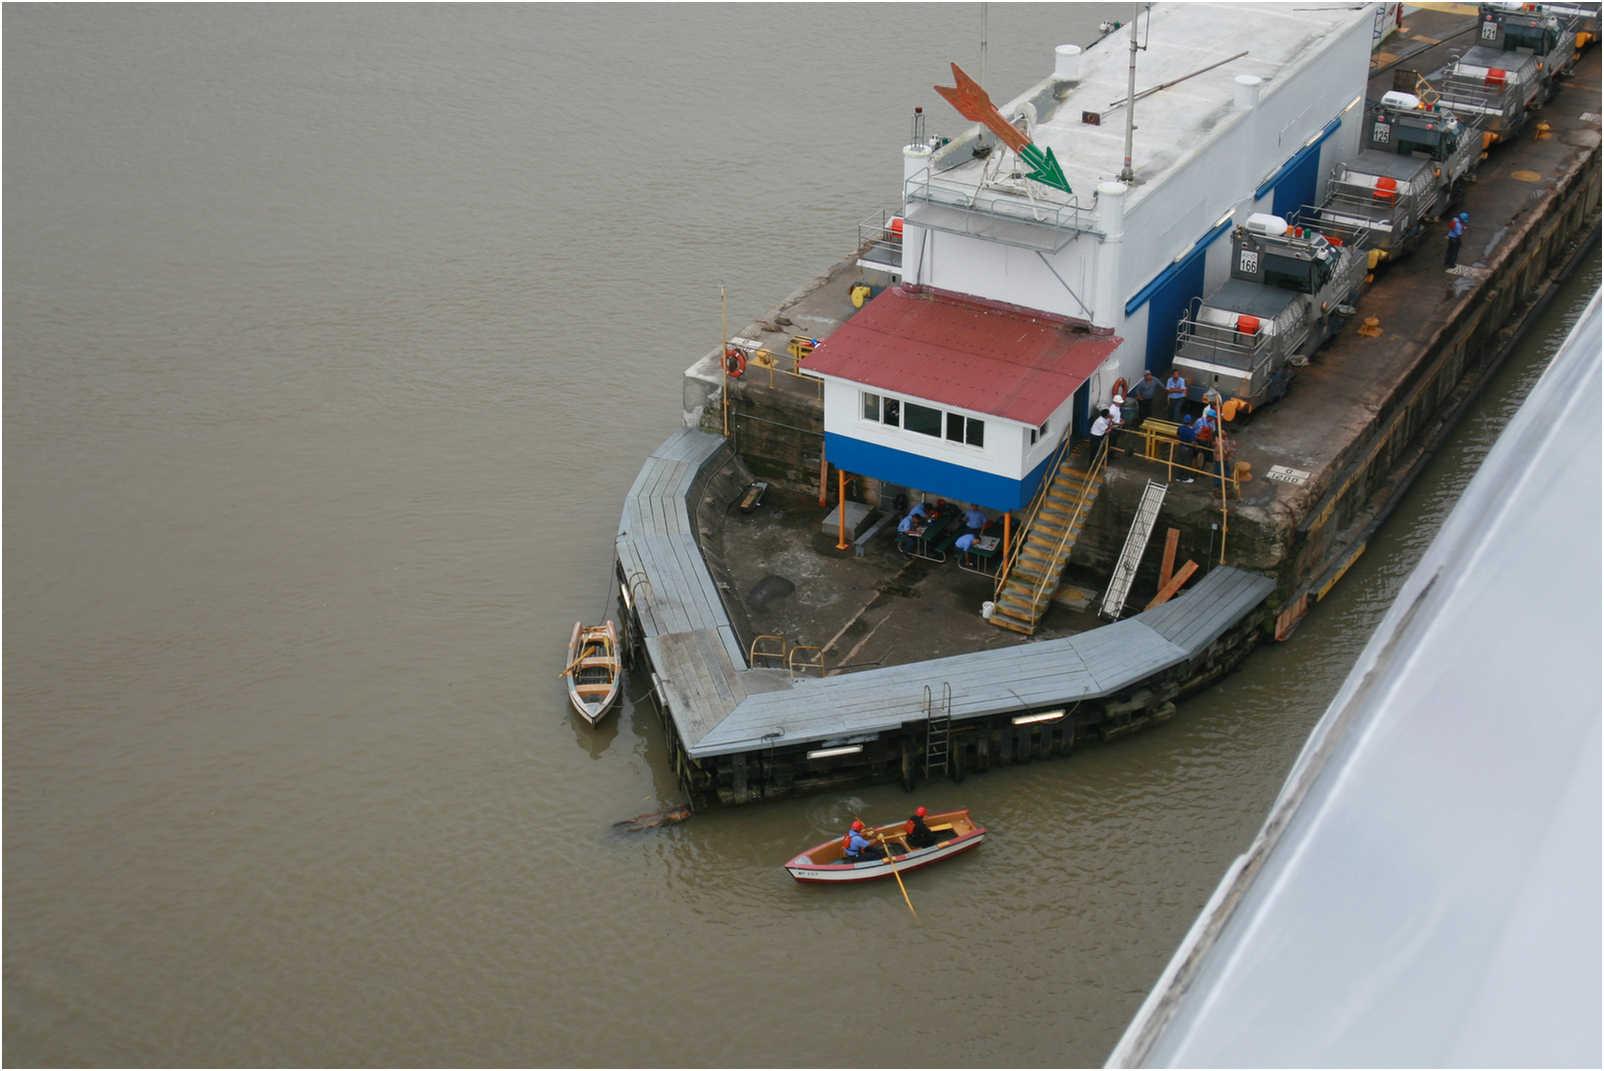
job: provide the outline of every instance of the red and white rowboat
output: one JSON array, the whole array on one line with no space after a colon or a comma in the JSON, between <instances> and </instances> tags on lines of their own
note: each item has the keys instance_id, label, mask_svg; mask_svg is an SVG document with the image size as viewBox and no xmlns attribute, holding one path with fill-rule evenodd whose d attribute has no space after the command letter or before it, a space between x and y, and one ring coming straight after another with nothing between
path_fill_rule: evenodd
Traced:
<instances>
[{"instance_id":1,"label":"red and white rowboat","mask_svg":"<svg viewBox=\"0 0 1604 1071\"><path fill-rule=\"evenodd\" d=\"M926 815L926 824L941 840L929 847L914 850L905 841L905 826L902 822L876 827L868 831L869 839L878 843L883 837L891 853L889 858L873 859L854 863L845 860L842 838L837 837L797 855L784 865L796 881L816 883L865 881L888 876L937 862L978 846L985 837L986 830L972 821L968 809Z\"/></svg>"}]
</instances>

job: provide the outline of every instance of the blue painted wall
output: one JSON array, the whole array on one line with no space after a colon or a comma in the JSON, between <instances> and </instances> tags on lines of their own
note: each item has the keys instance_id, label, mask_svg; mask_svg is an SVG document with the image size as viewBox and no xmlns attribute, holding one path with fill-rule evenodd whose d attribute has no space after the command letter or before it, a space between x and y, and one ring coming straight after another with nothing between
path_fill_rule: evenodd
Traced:
<instances>
[{"instance_id":1,"label":"blue painted wall","mask_svg":"<svg viewBox=\"0 0 1604 1071\"><path fill-rule=\"evenodd\" d=\"M1178 266L1148 298L1149 315L1146 339L1145 367L1161 379L1169 372L1174 355L1177 327L1192 298L1202 295L1207 248L1199 248Z\"/></svg>"},{"instance_id":2,"label":"blue painted wall","mask_svg":"<svg viewBox=\"0 0 1604 1071\"><path fill-rule=\"evenodd\" d=\"M920 455L854 439L835 433L825 433L826 456L829 463L844 471L920 490L929 496L976 504L991 510L1015 510L1027 507L1052 457L1045 458L1024 480L1013 480Z\"/></svg>"},{"instance_id":3,"label":"blue painted wall","mask_svg":"<svg viewBox=\"0 0 1604 1071\"><path fill-rule=\"evenodd\" d=\"M1304 149L1294 156L1277 180L1271 213L1287 219L1302 206L1314 203L1315 191L1318 175L1321 145L1317 143Z\"/></svg>"}]
</instances>

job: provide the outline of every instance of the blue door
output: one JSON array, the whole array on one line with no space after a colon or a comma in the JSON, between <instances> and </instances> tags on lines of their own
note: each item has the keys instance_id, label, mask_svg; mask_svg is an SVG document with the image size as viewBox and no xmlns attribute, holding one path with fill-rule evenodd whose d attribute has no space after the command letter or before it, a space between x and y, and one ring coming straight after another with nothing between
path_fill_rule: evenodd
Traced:
<instances>
[{"instance_id":1,"label":"blue door","mask_svg":"<svg viewBox=\"0 0 1604 1071\"><path fill-rule=\"evenodd\" d=\"M1146 341L1145 368L1161 379L1168 374L1174 354L1177 328L1192 299L1202 295L1207 244L1202 244L1182 261L1169 269L1160 284L1148 297L1149 313Z\"/></svg>"},{"instance_id":2,"label":"blue door","mask_svg":"<svg viewBox=\"0 0 1604 1071\"><path fill-rule=\"evenodd\" d=\"M1300 150L1286 166L1277 180L1272 207L1272 213L1283 218L1288 218L1302 206L1314 204L1321 144L1317 143Z\"/></svg>"}]
</instances>

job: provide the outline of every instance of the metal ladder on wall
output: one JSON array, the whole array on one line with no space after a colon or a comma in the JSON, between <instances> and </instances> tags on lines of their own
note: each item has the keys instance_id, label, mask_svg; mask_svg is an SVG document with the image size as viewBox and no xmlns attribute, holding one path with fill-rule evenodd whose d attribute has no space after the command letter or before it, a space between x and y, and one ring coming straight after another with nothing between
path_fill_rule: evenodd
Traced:
<instances>
[{"instance_id":1,"label":"metal ladder on wall","mask_svg":"<svg viewBox=\"0 0 1604 1071\"><path fill-rule=\"evenodd\" d=\"M1105 618L1117 619L1122 611L1167 491L1167 485L1148 480L1132 521L1126 540L1101 603L1100 612Z\"/></svg>"},{"instance_id":2,"label":"metal ladder on wall","mask_svg":"<svg viewBox=\"0 0 1604 1071\"><path fill-rule=\"evenodd\" d=\"M934 704L930 685L924 685L922 706L926 721L927 735L925 749L925 776L927 780L935 771L944 774L948 772L951 717L951 690L949 682L942 682L942 697L939 707Z\"/></svg>"}]
</instances>

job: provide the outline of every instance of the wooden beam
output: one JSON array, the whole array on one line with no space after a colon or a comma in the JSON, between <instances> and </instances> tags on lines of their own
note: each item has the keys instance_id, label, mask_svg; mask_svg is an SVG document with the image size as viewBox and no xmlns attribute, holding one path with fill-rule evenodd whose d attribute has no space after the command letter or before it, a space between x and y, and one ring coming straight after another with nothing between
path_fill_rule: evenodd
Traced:
<instances>
[{"instance_id":1,"label":"wooden beam","mask_svg":"<svg viewBox=\"0 0 1604 1071\"><path fill-rule=\"evenodd\" d=\"M1172 576L1177 552L1180 533L1179 529L1172 527L1168 529L1159 578L1158 585L1161 590L1168 584Z\"/></svg>"},{"instance_id":2,"label":"wooden beam","mask_svg":"<svg viewBox=\"0 0 1604 1071\"><path fill-rule=\"evenodd\" d=\"M1194 561L1189 560L1184 563L1167 584L1163 586L1151 602L1144 609L1151 609L1167 601L1174 596L1198 568Z\"/></svg>"}]
</instances>

